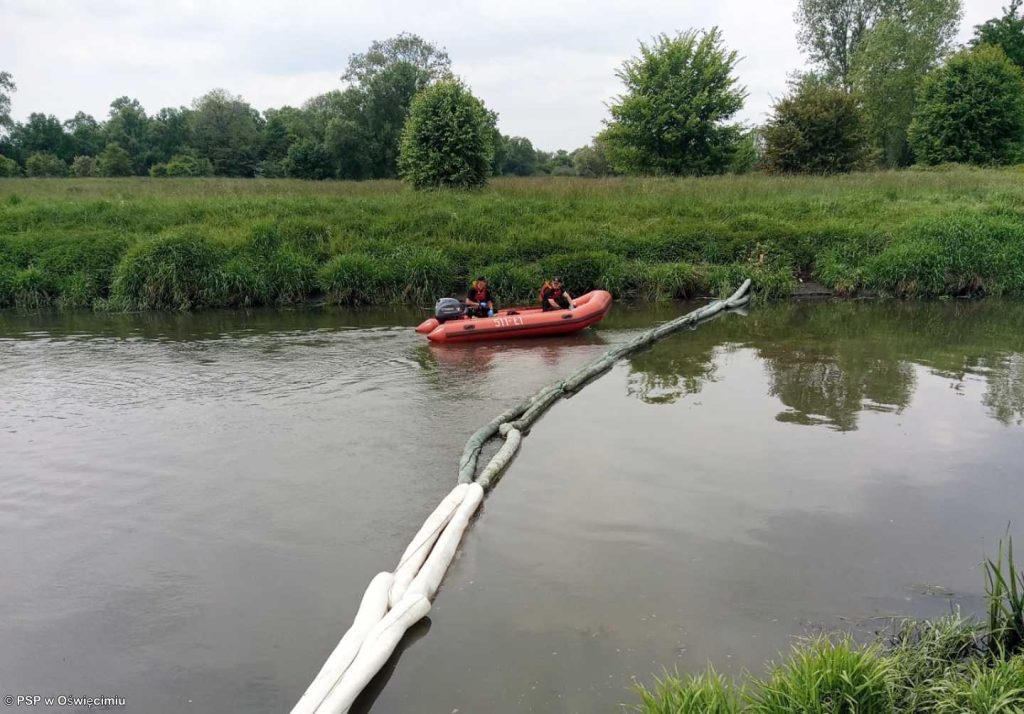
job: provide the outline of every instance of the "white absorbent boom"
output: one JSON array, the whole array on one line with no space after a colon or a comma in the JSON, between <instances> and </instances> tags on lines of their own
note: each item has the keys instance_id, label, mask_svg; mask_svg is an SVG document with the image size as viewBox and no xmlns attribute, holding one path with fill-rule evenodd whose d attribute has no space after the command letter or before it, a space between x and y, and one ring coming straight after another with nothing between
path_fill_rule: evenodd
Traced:
<instances>
[{"instance_id":1,"label":"white absorbent boom","mask_svg":"<svg viewBox=\"0 0 1024 714\"><path fill-rule=\"evenodd\" d=\"M619 359L650 345L672 332L707 321L722 313L748 304L749 279L730 298L712 303L645 332L629 342L612 349L562 381L546 387L489 422L470 437L460 458L458 484L428 517L406 549L393 573L383 572L371 579L352 624L294 708L292 714L344 714L392 655L407 630L426 615L472 518L488 491L499 481L532 424L559 399L577 390L612 367ZM499 435L505 442L477 475L477 463L484 444Z\"/></svg>"}]
</instances>

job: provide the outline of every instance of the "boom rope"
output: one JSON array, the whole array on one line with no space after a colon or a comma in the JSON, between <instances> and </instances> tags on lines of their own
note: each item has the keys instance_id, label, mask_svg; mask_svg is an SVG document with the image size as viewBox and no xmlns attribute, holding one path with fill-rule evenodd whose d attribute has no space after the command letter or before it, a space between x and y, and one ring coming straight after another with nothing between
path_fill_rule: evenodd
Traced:
<instances>
[{"instance_id":1,"label":"boom rope","mask_svg":"<svg viewBox=\"0 0 1024 714\"><path fill-rule=\"evenodd\" d=\"M608 371L618 360L686 327L693 328L723 313L748 304L749 279L728 299L716 301L647 331L585 365L565 379L545 387L484 425L468 439L459 462L458 485L445 497L416 534L393 573L381 572L371 580L352 624L294 708L291 714L344 714L393 653L406 631L429 612L432 602L473 515L477 511L486 493L496 485L534 422L557 401L580 390L584 385ZM497 436L505 442L477 475L477 466L483 446Z\"/></svg>"}]
</instances>

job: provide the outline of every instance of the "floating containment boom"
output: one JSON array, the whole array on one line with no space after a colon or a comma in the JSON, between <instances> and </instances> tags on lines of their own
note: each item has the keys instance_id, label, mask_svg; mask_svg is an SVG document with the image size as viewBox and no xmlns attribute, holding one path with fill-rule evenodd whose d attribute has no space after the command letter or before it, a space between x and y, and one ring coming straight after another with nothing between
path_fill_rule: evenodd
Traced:
<instances>
[{"instance_id":1,"label":"floating containment boom","mask_svg":"<svg viewBox=\"0 0 1024 714\"><path fill-rule=\"evenodd\" d=\"M648 346L672 332L697 325L727 311L746 305L751 281L747 279L729 299L714 302L643 333L629 342L612 349L563 380L540 390L531 397L504 412L473 434L466 443L459 465L458 484L429 516L406 549L393 573L380 573L371 580L352 624L294 708L292 714L343 714L392 655L406 631L427 614L472 517L479 507L486 492L494 486L514 456L531 425L558 400L577 391L588 382L610 369L619 359ZM496 436L506 440L477 476L477 464L483 445Z\"/></svg>"}]
</instances>

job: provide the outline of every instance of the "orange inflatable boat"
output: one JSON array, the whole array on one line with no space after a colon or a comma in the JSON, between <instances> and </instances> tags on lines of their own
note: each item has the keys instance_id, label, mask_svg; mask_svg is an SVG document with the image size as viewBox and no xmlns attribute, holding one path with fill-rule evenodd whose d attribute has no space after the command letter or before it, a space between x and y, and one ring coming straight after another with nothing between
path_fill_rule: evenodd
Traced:
<instances>
[{"instance_id":1,"label":"orange inflatable boat","mask_svg":"<svg viewBox=\"0 0 1024 714\"><path fill-rule=\"evenodd\" d=\"M462 316L440 321L434 316L420 324L415 331L427 335L429 340L436 342L456 342L518 338L568 334L584 329L601 321L611 308L612 295L605 291L598 290L584 294L575 300L575 308L569 309L544 311L540 308L513 308L498 311L493 317L474 317Z\"/></svg>"}]
</instances>

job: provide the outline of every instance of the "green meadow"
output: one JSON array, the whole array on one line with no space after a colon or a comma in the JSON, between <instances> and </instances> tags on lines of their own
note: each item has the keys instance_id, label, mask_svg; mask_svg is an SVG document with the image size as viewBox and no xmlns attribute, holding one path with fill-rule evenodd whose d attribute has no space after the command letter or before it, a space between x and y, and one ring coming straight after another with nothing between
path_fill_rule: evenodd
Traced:
<instances>
[{"instance_id":1,"label":"green meadow","mask_svg":"<svg viewBox=\"0 0 1024 714\"><path fill-rule=\"evenodd\" d=\"M235 179L0 179L0 307L140 310L288 304L314 299L353 304L405 303L427 305L439 296L457 293L477 274L487 275L501 303L533 300L545 275L560 274L575 293L602 287L618 297L660 300L719 294L751 276L759 299L786 297L801 280L814 280L842 295L879 294L904 298L995 295L1024 296L1024 170L948 167L936 170L868 173L828 177L727 176L708 178L500 178L478 192L421 192L392 181L354 182Z\"/></svg>"}]
</instances>

